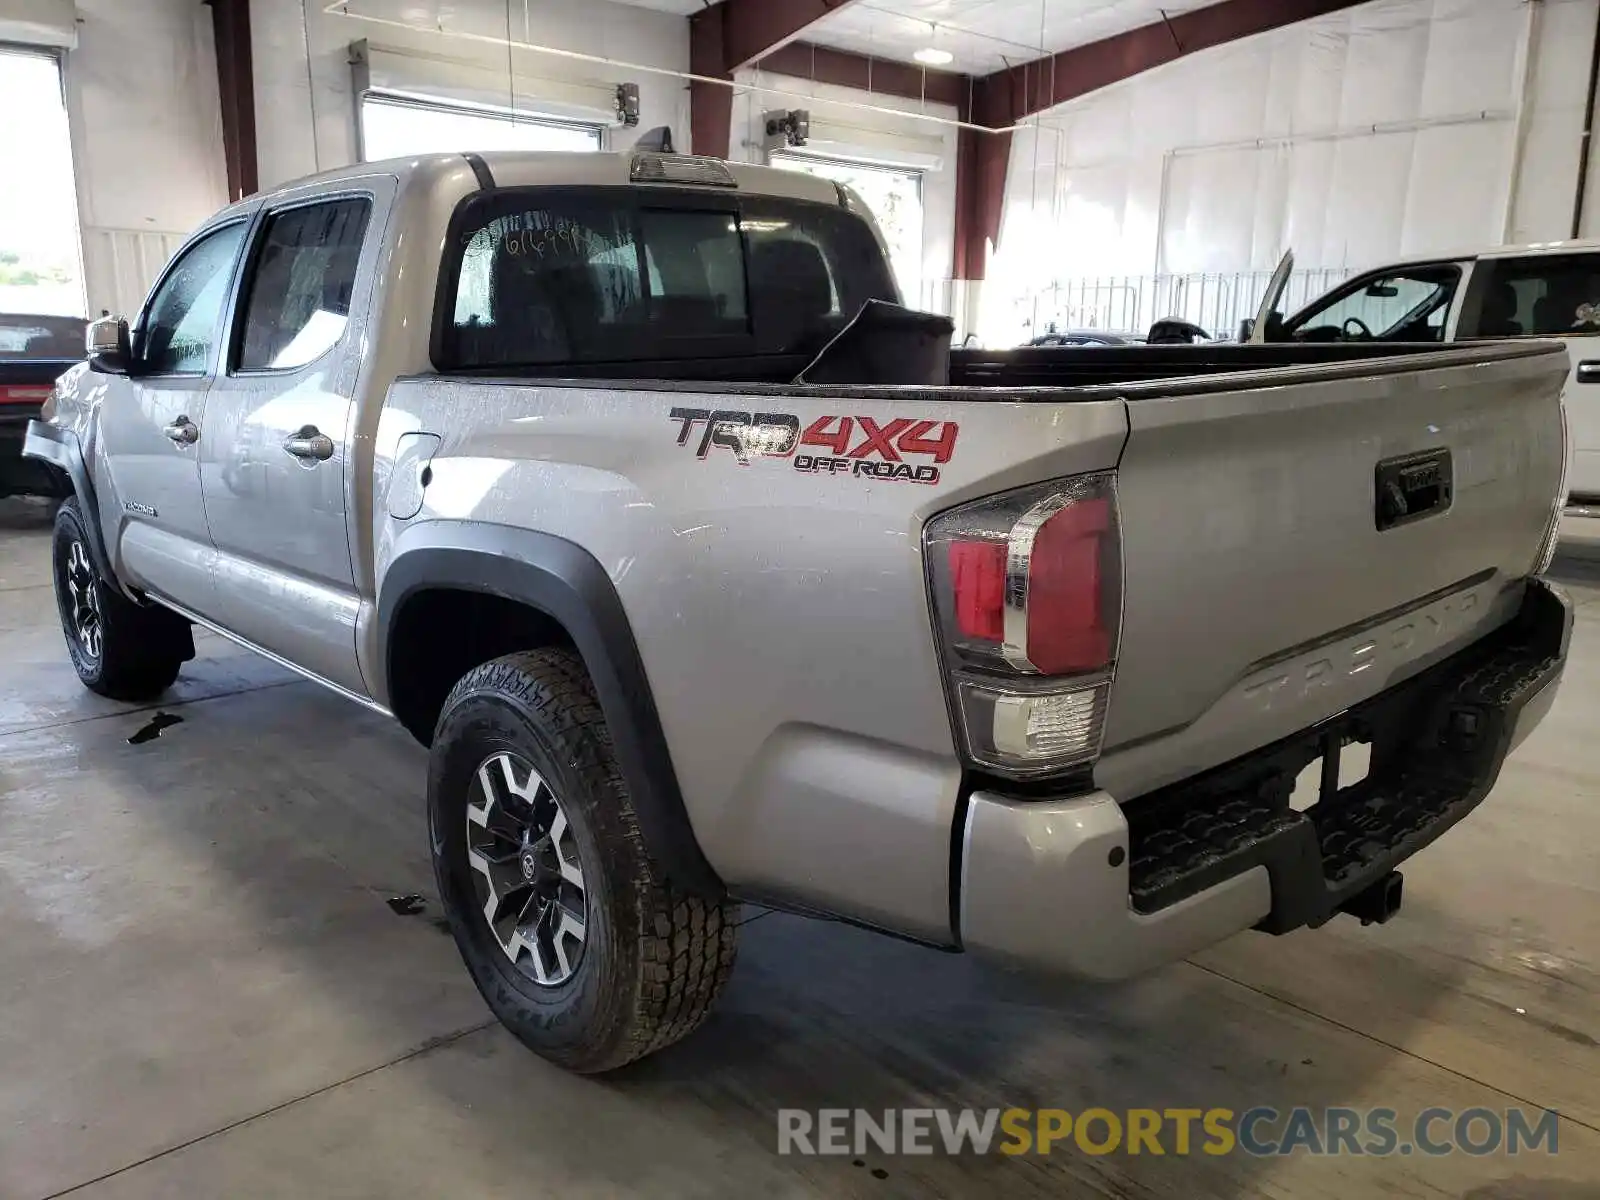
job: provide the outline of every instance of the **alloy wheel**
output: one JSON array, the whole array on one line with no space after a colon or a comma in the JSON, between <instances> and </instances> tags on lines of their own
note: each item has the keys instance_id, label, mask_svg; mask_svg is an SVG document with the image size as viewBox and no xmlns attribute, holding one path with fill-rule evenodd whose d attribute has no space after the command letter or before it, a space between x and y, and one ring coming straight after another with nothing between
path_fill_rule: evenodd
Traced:
<instances>
[{"instance_id":1,"label":"alloy wheel","mask_svg":"<svg viewBox=\"0 0 1600 1200\"><path fill-rule=\"evenodd\" d=\"M467 854L483 915L498 944L517 969L544 986L558 986L572 977L581 961L586 938L587 899L576 840L558 795L530 764L515 753L503 752L487 757L475 773L467 803Z\"/></svg>"},{"instance_id":2,"label":"alloy wheel","mask_svg":"<svg viewBox=\"0 0 1600 1200\"><path fill-rule=\"evenodd\" d=\"M98 582L82 540L71 541L64 573L71 609L72 632L87 656L99 660L103 647L103 623L101 614Z\"/></svg>"}]
</instances>

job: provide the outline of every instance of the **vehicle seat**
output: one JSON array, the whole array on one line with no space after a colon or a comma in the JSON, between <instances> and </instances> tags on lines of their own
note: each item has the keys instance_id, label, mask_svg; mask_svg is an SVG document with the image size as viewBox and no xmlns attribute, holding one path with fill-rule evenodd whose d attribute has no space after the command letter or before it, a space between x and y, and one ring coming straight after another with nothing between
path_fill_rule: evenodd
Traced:
<instances>
[{"instance_id":1,"label":"vehicle seat","mask_svg":"<svg viewBox=\"0 0 1600 1200\"><path fill-rule=\"evenodd\" d=\"M1549 294L1536 301L1534 308L1534 333L1542 335L1547 334L1559 334L1569 332L1574 322L1575 306L1565 299L1554 294Z\"/></svg>"},{"instance_id":2,"label":"vehicle seat","mask_svg":"<svg viewBox=\"0 0 1600 1200\"><path fill-rule=\"evenodd\" d=\"M488 353L479 356L490 361L560 361L578 356L587 331L594 331L601 317L600 301L589 264L578 261L561 262L510 254L503 249L497 257L494 279L493 326L487 329Z\"/></svg>"},{"instance_id":3,"label":"vehicle seat","mask_svg":"<svg viewBox=\"0 0 1600 1200\"><path fill-rule=\"evenodd\" d=\"M1490 290L1485 297L1479 321L1479 335L1485 337L1498 337L1519 336L1524 332L1523 327L1515 318L1518 306L1518 298L1514 287L1508 282L1502 282Z\"/></svg>"},{"instance_id":4,"label":"vehicle seat","mask_svg":"<svg viewBox=\"0 0 1600 1200\"><path fill-rule=\"evenodd\" d=\"M834 313L833 287L827 264L820 249L814 243L796 238L772 238L759 241L751 247L748 276L755 284L752 290L758 334L764 342L774 343L783 350L797 347L818 321Z\"/></svg>"}]
</instances>

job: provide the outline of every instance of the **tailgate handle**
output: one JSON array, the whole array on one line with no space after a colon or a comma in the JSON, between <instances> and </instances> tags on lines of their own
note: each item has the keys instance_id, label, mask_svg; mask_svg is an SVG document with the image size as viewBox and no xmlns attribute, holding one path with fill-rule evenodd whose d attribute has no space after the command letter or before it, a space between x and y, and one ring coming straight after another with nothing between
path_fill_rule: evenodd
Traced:
<instances>
[{"instance_id":1,"label":"tailgate handle","mask_svg":"<svg viewBox=\"0 0 1600 1200\"><path fill-rule=\"evenodd\" d=\"M1448 449L1438 449L1382 461L1375 467L1375 524L1379 532L1447 511L1452 497L1453 475L1451 454Z\"/></svg>"},{"instance_id":2,"label":"tailgate handle","mask_svg":"<svg viewBox=\"0 0 1600 1200\"><path fill-rule=\"evenodd\" d=\"M1595 384L1600 383L1600 360L1585 360L1578 363L1576 374L1576 382L1580 384Z\"/></svg>"}]
</instances>

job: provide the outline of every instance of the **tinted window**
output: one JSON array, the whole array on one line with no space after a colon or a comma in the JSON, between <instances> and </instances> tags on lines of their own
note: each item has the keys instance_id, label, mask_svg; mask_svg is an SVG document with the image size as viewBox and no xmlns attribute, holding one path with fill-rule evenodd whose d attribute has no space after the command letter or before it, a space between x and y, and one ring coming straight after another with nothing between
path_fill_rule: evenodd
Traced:
<instances>
[{"instance_id":1,"label":"tinted window","mask_svg":"<svg viewBox=\"0 0 1600 1200\"><path fill-rule=\"evenodd\" d=\"M1287 329L1293 338L1306 341L1354 341L1437 342L1443 339L1444 321L1459 278L1459 270L1453 266L1424 266L1369 278L1300 314Z\"/></svg>"},{"instance_id":2,"label":"tinted window","mask_svg":"<svg viewBox=\"0 0 1600 1200\"><path fill-rule=\"evenodd\" d=\"M821 346L870 298L893 298L893 286L870 228L855 216L822 205L714 197L704 204L655 201L632 190L578 194L524 189L469 200L456 221L458 261L444 263L448 302L440 342L440 366L537 365L806 352Z\"/></svg>"},{"instance_id":3,"label":"tinted window","mask_svg":"<svg viewBox=\"0 0 1600 1200\"><path fill-rule=\"evenodd\" d=\"M1511 259L1481 259L1474 277L1475 311L1464 311L1460 336L1482 338L1528 336L1600 335L1600 254L1570 254Z\"/></svg>"},{"instance_id":4,"label":"tinted window","mask_svg":"<svg viewBox=\"0 0 1600 1200\"><path fill-rule=\"evenodd\" d=\"M270 216L266 223L252 271L243 316L243 331L237 366L241 369L291 369L310 363L338 343L348 321L356 272L370 205L365 198L352 198L295 208Z\"/></svg>"},{"instance_id":5,"label":"tinted window","mask_svg":"<svg viewBox=\"0 0 1600 1200\"><path fill-rule=\"evenodd\" d=\"M185 251L154 294L148 306L140 347L146 369L153 373L198 373L206 370L216 339L231 273L245 228L240 222L210 233Z\"/></svg>"}]
</instances>

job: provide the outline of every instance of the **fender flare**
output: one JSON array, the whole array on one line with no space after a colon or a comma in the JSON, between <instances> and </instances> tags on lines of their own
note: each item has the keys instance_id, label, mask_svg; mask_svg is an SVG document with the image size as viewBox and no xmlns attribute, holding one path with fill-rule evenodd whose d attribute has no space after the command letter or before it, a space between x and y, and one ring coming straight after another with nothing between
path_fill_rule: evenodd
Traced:
<instances>
[{"instance_id":1,"label":"fender flare","mask_svg":"<svg viewBox=\"0 0 1600 1200\"><path fill-rule=\"evenodd\" d=\"M88 539L88 548L95 567L103 579L116 581L117 577L112 571L100 523L100 513L93 484L89 476L80 441L75 431L37 420L29 420L22 452L24 456L50 463L62 471L68 478L79 503L80 512Z\"/></svg>"},{"instance_id":2,"label":"fender flare","mask_svg":"<svg viewBox=\"0 0 1600 1200\"><path fill-rule=\"evenodd\" d=\"M635 638L618 593L602 565L582 547L554 535L485 523L428 523L406 530L382 579L374 625L385 676L381 691L391 695L397 648L391 643L395 623L409 598L421 591L443 588L484 593L527 605L559 623L572 639L592 679L650 854L676 885L703 897L721 899L727 891L704 855L695 836Z\"/></svg>"}]
</instances>

